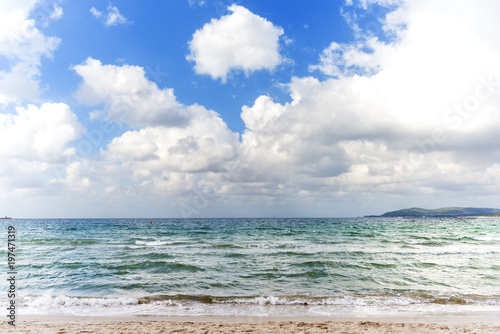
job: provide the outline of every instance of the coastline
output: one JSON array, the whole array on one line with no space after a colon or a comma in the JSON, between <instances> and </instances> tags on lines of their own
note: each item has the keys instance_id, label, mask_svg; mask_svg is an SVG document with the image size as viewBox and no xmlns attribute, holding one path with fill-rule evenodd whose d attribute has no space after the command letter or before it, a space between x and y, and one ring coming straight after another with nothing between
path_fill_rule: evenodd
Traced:
<instances>
[{"instance_id":1,"label":"coastline","mask_svg":"<svg viewBox=\"0 0 500 334\"><path fill-rule=\"evenodd\" d=\"M477 316L462 316L372 317L368 316L358 317L312 317L308 316L290 317L227 316L135 316L113 317L84 316L21 315L16 323L15 330L4 321L0 326L0 331L10 331L20 333L76 333L80 332L109 334L118 332L143 333L229 333L238 332L261 333L357 333L361 332L378 333L446 333L463 332L486 333L500 332L500 321L499 317Z\"/></svg>"}]
</instances>

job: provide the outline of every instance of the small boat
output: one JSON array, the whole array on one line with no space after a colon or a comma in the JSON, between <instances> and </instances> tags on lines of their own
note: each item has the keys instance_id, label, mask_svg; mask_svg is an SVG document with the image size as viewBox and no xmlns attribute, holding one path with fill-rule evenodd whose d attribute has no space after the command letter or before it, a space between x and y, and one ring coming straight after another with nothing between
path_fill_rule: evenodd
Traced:
<instances>
[{"instance_id":1,"label":"small boat","mask_svg":"<svg viewBox=\"0 0 500 334\"><path fill-rule=\"evenodd\" d=\"M6 217L0 217L0 219L12 219L12 217L4 216Z\"/></svg>"}]
</instances>

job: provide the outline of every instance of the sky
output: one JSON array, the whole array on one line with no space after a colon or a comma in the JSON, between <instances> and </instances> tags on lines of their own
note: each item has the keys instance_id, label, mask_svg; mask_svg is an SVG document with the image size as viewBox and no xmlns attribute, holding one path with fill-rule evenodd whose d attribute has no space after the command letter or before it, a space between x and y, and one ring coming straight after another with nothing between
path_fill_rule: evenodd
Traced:
<instances>
[{"instance_id":1,"label":"sky","mask_svg":"<svg viewBox=\"0 0 500 334\"><path fill-rule=\"evenodd\" d=\"M0 4L0 215L29 218L166 217L356 217L411 207L475 206L500 208L500 23L500 2L493 0L310 0L201 0L135 1L2 0Z\"/></svg>"}]
</instances>

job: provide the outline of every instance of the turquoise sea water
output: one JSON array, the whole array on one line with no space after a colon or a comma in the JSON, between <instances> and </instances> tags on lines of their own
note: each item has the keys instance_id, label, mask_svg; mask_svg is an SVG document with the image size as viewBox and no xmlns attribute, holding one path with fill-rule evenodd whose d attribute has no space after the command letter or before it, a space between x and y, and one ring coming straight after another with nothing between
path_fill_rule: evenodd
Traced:
<instances>
[{"instance_id":1,"label":"turquoise sea water","mask_svg":"<svg viewBox=\"0 0 500 334\"><path fill-rule=\"evenodd\" d=\"M500 315L500 218L455 219L354 218L350 219L152 219L132 219L2 220L5 247L1 249L3 273L7 273L7 225L16 227L17 302L19 314L129 315L343 315L437 314L480 314ZM7 283L3 279L0 288L0 303L7 305Z\"/></svg>"}]
</instances>

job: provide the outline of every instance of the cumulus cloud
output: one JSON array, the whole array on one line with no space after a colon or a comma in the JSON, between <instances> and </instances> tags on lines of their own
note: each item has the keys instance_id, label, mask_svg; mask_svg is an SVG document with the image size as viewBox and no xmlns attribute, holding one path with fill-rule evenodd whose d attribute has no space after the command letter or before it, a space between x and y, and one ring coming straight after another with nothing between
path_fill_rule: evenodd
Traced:
<instances>
[{"instance_id":1,"label":"cumulus cloud","mask_svg":"<svg viewBox=\"0 0 500 334\"><path fill-rule=\"evenodd\" d=\"M0 114L0 156L4 159L8 157L24 160L33 160L47 162L60 162L70 155L74 153L74 149L66 147L69 143L80 136L82 128L77 119L76 115L71 111L69 106L63 103L45 103L38 107L35 105L29 105L25 108L21 107L16 108L16 114Z\"/></svg>"},{"instance_id":2,"label":"cumulus cloud","mask_svg":"<svg viewBox=\"0 0 500 334\"><path fill-rule=\"evenodd\" d=\"M183 128L169 128L161 126L147 127L137 131L129 131L116 138L109 144L107 154L112 158L130 164L135 176L139 178L161 175L168 172L185 172L189 173L210 172L217 172L221 171L223 164L235 158L237 150L238 136L229 130L226 124L215 112L207 110L200 106L190 106L189 110L192 118L188 126Z\"/></svg>"},{"instance_id":3,"label":"cumulus cloud","mask_svg":"<svg viewBox=\"0 0 500 334\"><path fill-rule=\"evenodd\" d=\"M147 192L163 196L184 193L224 170L224 166L235 159L238 153L239 136L231 131L217 113L198 105L187 106L179 103L171 89L160 89L145 77L142 67L126 65L103 65L100 61L89 58L84 64L75 66L75 70L84 80L77 93L78 98L83 102L91 104L104 104L104 110L93 115L107 118L116 122L124 122L140 129L128 131L113 139L102 152L97 163L108 168L113 165L113 173L96 173L87 160L74 164L65 172L66 178L53 182L57 184L72 185L72 189L81 189L85 185L108 184L103 191L110 196L124 191L124 185L116 181L121 178L128 179L132 176L135 192L140 193ZM147 184L148 190L143 190Z\"/></svg>"},{"instance_id":4,"label":"cumulus cloud","mask_svg":"<svg viewBox=\"0 0 500 334\"><path fill-rule=\"evenodd\" d=\"M0 54L10 59L22 61L31 65L38 65L42 56L51 57L53 52L57 47L61 39L54 37L46 37L36 28L34 20L29 18L30 11L33 9L35 4L31 6L25 7L13 7L0 11Z\"/></svg>"},{"instance_id":5,"label":"cumulus cloud","mask_svg":"<svg viewBox=\"0 0 500 334\"><path fill-rule=\"evenodd\" d=\"M309 66L309 71L313 71L318 70L324 74L329 76L336 77L355 74L366 75L374 74L380 70L382 65L382 61L386 58L388 53L392 51L390 45L382 42L376 37L370 37L364 40L349 44L340 44L333 41L320 55L319 64Z\"/></svg>"},{"instance_id":6,"label":"cumulus cloud","mask_svg":"<svg viewBox=\"0 0 500 334\"><path fill-rule=\"evenodd\" d=\"M254 14L244 7L233 4L227 8L231 13L220 18L212 20L194 33L189 45L190 53L186 58L195 63L194 68L197 74L208 74L214 79L220 78L224 83L232 70L240 70L248 74L255 71L264 69L271 70L284 61L279 52L279 39L284 33L283 29L274 25L266 19Z\"/></svg>"},{"instance_id":7,"label":"cumulus cloud","mask_svg":"<svg viewBox=\"0 0 500 334\"><path fill-rule=\"evenodd\" d=\"M110 3L109 2L106 13L101 12L94 7L91 8L90 11L94 17L102 21L105 26L108 27L112 26L123 25L131 23L127 18L120 13L118 8Z\"/></svg>"},{"instance_id":8,"label":"cumulus cloud","mask_svg":"<svg viewBox=\"0 0 500 334\"><path fill-rule=\"evenodd\" d=\"M39 78L40 72L37 68L23 62L19 62L8 70L0 71L0 104L6 105L10 103L19 103L24 100L32 101L38 99L39 93Z\"/></svg>"},{"instance_id":9,"label":"cumulus cloud","mask_svg":"<svg viewBox=\"0 0 500 334\"><path fill-rule=\"evenodd\" d=\"M44 7L38 0L15 1L5 0L0 3L0 57L6 58L8 66L0 70L0 158L2 162L0 169L0 187L3 200L16 198L19 203L19 195L23 202L30 195L47 190L48 180L55 176L54 171L55 166L63 164L75 154L75 149L71 144L82 135L83 128L69 106L64 103L40 103L40 65L43 57L52 57L60 42L59 38L45 36L37 27L46 27L49 22L61 18L63 14L62 8L56 5Z\"/></svg>"},{"instance_id":10,"label":"cumulus cloud","mask_svg":"<svg viewBox=\"0 0 500 334\"><path fill-rule=\"evenodd\" d=\"M83 103L91 105L103 104L105 109L92 113L93 118L103 118L118 122L123 122L133 127L140 127L150 125L164 125L184 127L190 119L187 113L177 100L172 89L159 89L156 84L146 79L144 69L138 66L126 65L121 66L111 65L104 65L98 60L89 57L83 64L74 66L74 70L82 77L83 81L76 94L79 100Z\"/></svg>"},{"instance_id":11,"label":"cumulus cloud","mask_svg":"<svg viewBox=\"0 0 500 334\"><path fill-rule=\"evenodd\" d=\"M298 194L297 189L308 191L308 198L335 198L335 193L345 200L350 192L376 201L376 194L384 194L384 198L412 192L420 201L458 189L471 189L489 196L494 195L493 188L498 190L497 166L499 150L495 144L500 138L496 129L500 124L499 104L500 100L500 73L494 61L500 54L500 44L491 33L499 27L491 10L499 5L486 1L476 5L465 1L459 4L460 10L451 10L450 3L427 1L408 1L386 15L392 20L381 20L388 31L395 28L393 19L397 11L399 26L398 38L384 43L369 33L351 43L342 44L334 42L320 54L320 63L309 67L311 71L319 70L331 78L321 81L313 77L294 78L288 86L293 101L285 104L274 103L267 95L259 97L253 106L243 108L242 116L247 129L242 136L242 151L246 153L247 165L253 166L254 180L264 182L260 189L267 194ZM359 6L368 8L373 1L363 1Z\"/></svg>"},{"instance_id":12,"label":"cumulus cloud","mask_svg":"<svg viewBox=\"0 0 500 334\"><path fill-rule=\"evenodd\" d=\"M75 148L71 145L73 141L80 137L83 129L76 116L71 110L69 106L63 103L45 103L40 106L32 105L17 108L15 113L0 114L0 158L2 162L0 169L0 187L2 194L19 195L27 195L47 187L47 180L56 176L55 171L56 166L63 164L75 154Z\"/></svg>"},{"instance_id":13,"label":"cumulus cloud","mask_svg":"<svg viewBox=\"0 0 500 334\"><path fill-rule=\"evenodd\" d=\"M39 68L42 57L52 57L53 52L59 45L61 39L54 37L46 37L41 31L36 28L35 21L30 18L30 12L36 7L37 1L16 2L14 1L4 1L0 7L0 56L6 57L11 64L8 68L0 70L0 104L19 103L25 99L34 100L38 98L39 94Z\"/></svg>"}]
</instances>

